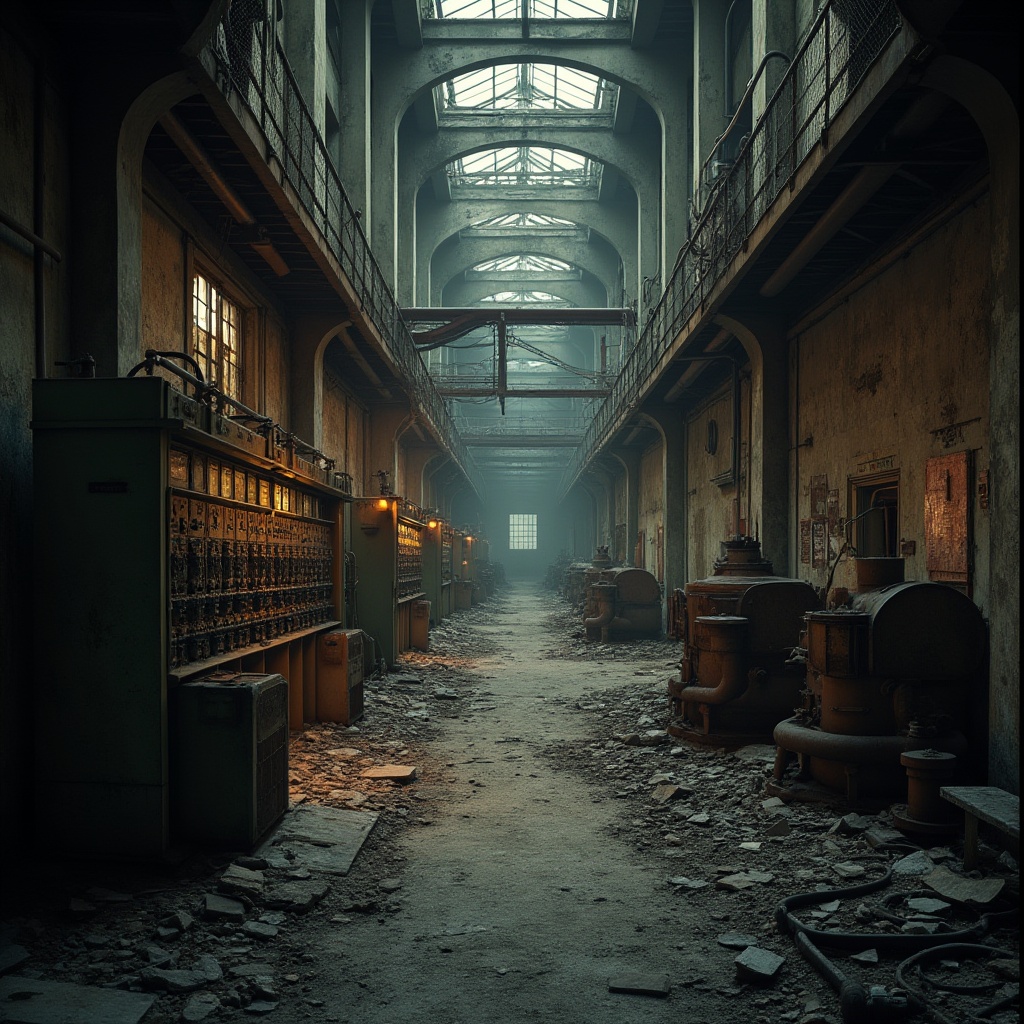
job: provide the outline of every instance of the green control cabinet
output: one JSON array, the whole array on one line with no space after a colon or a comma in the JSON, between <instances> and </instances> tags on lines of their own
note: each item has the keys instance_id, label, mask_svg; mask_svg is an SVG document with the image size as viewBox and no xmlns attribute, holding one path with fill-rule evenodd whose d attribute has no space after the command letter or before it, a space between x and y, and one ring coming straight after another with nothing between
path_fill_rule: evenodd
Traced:
<instances>
[{"instance_id":1,"label":"green control cabinet","mask_svg":"<svg viewBox=\"0 0 1024 1024\"><path fill-rule=\"evenodd\" d=\"M290 717L300 725L315 662L316 636L343 621L341 527L345 499L325 461L307 462L270 430L260 433L176 390L158 375L131 379L37 380L33 385L35 754L36 772L35 831L42 844L75 855L144 859L161 856L172 846L169 695L182 683L218 672L278 673L288 681Z\"/></svg>"}]
</instances>

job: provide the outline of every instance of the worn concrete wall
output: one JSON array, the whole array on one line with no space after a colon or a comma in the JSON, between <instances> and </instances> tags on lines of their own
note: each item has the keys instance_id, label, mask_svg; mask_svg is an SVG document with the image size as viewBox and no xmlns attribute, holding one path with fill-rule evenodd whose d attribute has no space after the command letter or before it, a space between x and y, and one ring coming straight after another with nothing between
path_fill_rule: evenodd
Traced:
<instances>
[{"instance_id":1,"label":"worn concrete wall","mask_svg":"<svg viewBox=\"0 0 1024 1024\"><path fill-rule=\"evenodd\" d=\"M639 475L638 531L644 537L644 554L643 565L648 571L657 574L658 563L657 554L658 530L664 527L664 444L660 440L644 451L640 461ZM629 543L634 544L637 538L631 538Z\"/></svg>"},{"instance_id":2,"label":"worn concrete wall","mask_svg":"<svg viewBox=\"0 0 1024 1024\"><path fill-rule=\"evenodd\" d=\"M364 486L366 475L363 458L365 442L365 427L366 409L344 386L339 378L329 370L325 370L323 420L324 453L335 460L337 471L349 473L352 477L353 495L362 495L366 493Z\"/></svg>"},{"instance_id":3,"label":"worn concrete wall","mask_svg":"<svg viewBox=\"0 0 1024 1024\"><path fill-rule=\"evenodd\" d=\"M10 229L0 225L0 536L0 822L0 867L24 854L29 808L32 755L30 721L31 635L32 574L30 560L32 467L31 382L36 373L34 290L35 272L33 247ZM58 372L53 363L68 358L67 218L68 214L67 111L61 91L49 74L36 84L36 66L29 54L4 28L0 28L0 209L30 230L34 227L36 110L42 117L42 223L36 231L64 257L59 263L44 255L41 268L44 291L45 348L41 362L46 373Z\"/></svg>"},{"instance_id":4,"label":"worn concrete wall","mask_svg":"<svg viewBox=\"0 0 1024 1024\"><path fill-rule=\"evenodd\" d=\"M736 533L738 489L735 482L725 482L732 468L733 450L733 401L731 384L727 384L721 390L692 413L687 420L687 465L688 563L690 579L703 579L711 574L714 560L719 556L721 542ZM711 434L716 435L716 442L709 443ZM741 433L746 419L741 415ZM741 397L741 414L744 407Z\"/></svg>"},{"instance_id":5,"label":"worn concrete wall","mask_svg":"<svg viewBox=\"0 0 1024 1024\"><path fill-rule=\"evenodd\" d=\"M138 357L141 361L145 349L180 350L192 321L186 322L186 298L188 287L184 238L181 227L150 199L145 198L142 211L142 335L140 339Z\"/></svg>"},{"instance_id":6,"label":"worn concrete wall","mask_svg":"<svg viewBox=\"0 0 1024 1024\"><path fill-rule=\"evenodd\" d=\"M791 511L794 524L811 518L810 495L812 477L826 475L828 490L837 491L839 517L850 517L850 490L860 478L890 466L899 476L898 537L916 547L905 563L905 578L927 580L924 522L925 469L928 458L965 450L974 453L974 475L968 486L973 517L974 600L986 615L989 595L988 516L978 501L978 475L989 463L988 303L988 202L980 201L944 224L936 225L933 233L803 330L792 340L792 397L799 395L794 436L813 439L812 446L795 449L796 508ZM795 548L800 577L823 587L828 566L803 562L798 534ZM854 565L844 558L836 571L834 585L855 589ZM835 528L829 535L830 558L840 549L841 532Z\"/></svg>"}]
</instances>

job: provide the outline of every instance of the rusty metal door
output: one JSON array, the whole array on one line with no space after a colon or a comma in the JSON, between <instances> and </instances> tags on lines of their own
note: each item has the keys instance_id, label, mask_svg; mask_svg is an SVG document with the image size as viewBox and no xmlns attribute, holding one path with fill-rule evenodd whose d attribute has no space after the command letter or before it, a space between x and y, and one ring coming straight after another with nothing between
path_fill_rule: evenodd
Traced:
<instances>
[{"instance_id":1,"label":"rusty metal door","mask_svg":"<svg viewBox=\"0 0 1024 1024\"><path fill-rule=\"evenodd\" d=\"M928 459L926 465L925 498L925 529L926 561L929 579L961 586L970 591L971 581L971 523L969 494L970 468L970 452L964 451Z\"/></svg>"}]
</instances>

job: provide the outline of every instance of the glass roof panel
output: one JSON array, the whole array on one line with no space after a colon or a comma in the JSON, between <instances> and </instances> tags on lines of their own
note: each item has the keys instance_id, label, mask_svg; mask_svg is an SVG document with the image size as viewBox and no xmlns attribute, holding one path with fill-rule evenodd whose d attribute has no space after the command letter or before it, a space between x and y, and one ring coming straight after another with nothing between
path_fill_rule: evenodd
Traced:
<instances>
[{"instance_id":1,"label":"glass roof panel","mask_svg":"<svg viewBox=\"0 0 1024 1024\"><path fill-rule=\"evenodd\" d=\"M568 271L573 269L572 264L556 258L547 256L523 254L514 254L483 261L473 266L470 271L484 272L501 271Z\"/></svg>"},{"instance_id":2,"label":"glass roof panel","mask_svg":"<svg viewBox=\"0 0 1024 1024\"><path fill-rule=\"evenodd\" d=\"M526 185L532 186L593 187L599 185L601 165L579 154L550 147L524 146L520 147L505 147L478 152L451 162L446 170L453 187L486 185L491 186Z\"/></svg>"},{"instance_id":3,"label":"glass roof panel","mask_svg":"<svg viewBox=\"0 0 1024 1024\"><path fill-rule=\"evenodd\" d=\"M559 217L531 212L523 212L501 215L474 223L469 227L479 230L491 228L497 229L506 228L538 228L561 227L576 227L575 222Z\"/></svg>"},{"instance_id":4,"label":"glass roof panel","mask_svg":"<svg viewBox=\"0 0 1024 1024\"><path fill-rule=\"evenodd\" d=\"M619 0L528 0L528 17L541 19L562 18L610 18L619 16ZM522 17L522 0L433 0L431 10L434 17L470 19L491 18L507 19Z\"/></svg>"},{"instance_id":5,"label":"glass roof panel","mask_svg":"<svg viewBox=\"0 0 1024 1024\"><path fill-rule=\"evenodd\" d=\"M438 87L442 111L447 113L471 110L514 109L531 110L599 110L610 106L610 98L616 87L588 72L555 64L524 63L495 65L456 76Z\"/></svg>"},{"instance_id":6,"label":"glass roof panel","mask_svg":"<svg viewBox=\"0 0 1024 1024\"><path fill-rule=\"evenodd\" d=\"M543 305L558 308L571 308L571 303L553 294L535 290L518 290L497 292L480 300L481 303L494 303L504 305Z\"/></svg>"}]
</instances>

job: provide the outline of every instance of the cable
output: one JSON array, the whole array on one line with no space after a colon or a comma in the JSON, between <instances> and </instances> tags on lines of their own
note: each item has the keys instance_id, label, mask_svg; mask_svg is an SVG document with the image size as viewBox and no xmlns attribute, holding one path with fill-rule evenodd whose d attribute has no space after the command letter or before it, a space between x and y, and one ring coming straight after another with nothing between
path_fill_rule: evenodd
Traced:
<instances>
[{"instance_id":1,"label":"cable","mask_svg":"<svg viewBox=\"0 0 1024 1024\"><path fill-rule=\"evenodd\" d=\"M1010 951L975 943L948 943L917 952L904 960L897 967L895 973L897 984L923 1005L937 1024L967 1024L964 1017L954 1019L947 1016L926 996L924 988L916 989L908 983L906 976L910 968L917 967L917 974L936 989L957 993L978 993L1000 987L998 982L988 982L976 985L961 985L941 982L923 973L920 965L934 958L975 953L1015 960L1015 955ZM972 1021L983 1021L993 1014L1019 1000L1019 991L1002 997L966 1019Z\"/></svg>"}]
</instances>

